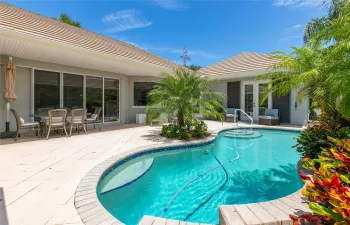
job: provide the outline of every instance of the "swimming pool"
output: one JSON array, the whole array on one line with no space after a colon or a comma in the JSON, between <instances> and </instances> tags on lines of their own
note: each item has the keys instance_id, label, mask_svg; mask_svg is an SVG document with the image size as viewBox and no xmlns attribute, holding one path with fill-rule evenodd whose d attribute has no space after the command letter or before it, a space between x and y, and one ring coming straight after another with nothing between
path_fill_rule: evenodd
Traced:
<instances>
[{"instance_id":1,"label":"swimming pool","mask_svg":"<svg viewBox=\"0 0 350 225\"><path fill-rule=\"evenodd\" d=\"M301 188L301 184L296 171L296 165L300 157L292 147L295 143L294 137L298 136L298 132L273 130L254 129L263 135L253 138L241 138L227 137L224 132L220 133L213 143L193 148L189 148L150 154L133 159L115 168L102 178L97 189L98 198L104 207L114 216L127 225L137 224L144 215L162 216L167 205L171 202L163 217L200 223L218 224L218 206L224 204L241 204L266 201L282 197L292 193ZM105 190L107 183L122 172L125 178L133 176L132 180L126 180L108 191ZM178 191L194 178L198 178L182 190L172 202L170 201ZM204 172L212 168L217 168L199 177ZM228 163L223 166L219 164Z\"/></svg>"}]
</instances>

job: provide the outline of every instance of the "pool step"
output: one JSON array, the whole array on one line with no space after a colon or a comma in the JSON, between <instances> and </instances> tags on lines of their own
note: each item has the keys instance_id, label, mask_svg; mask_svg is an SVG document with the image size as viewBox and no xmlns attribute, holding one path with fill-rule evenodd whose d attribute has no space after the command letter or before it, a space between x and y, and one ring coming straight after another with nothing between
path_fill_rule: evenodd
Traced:
<instances>
[{"instance_id":1,"label":"pool step","mask_svg":"<svg viewBox=\"0 0 350 225\"><path fill-rule=\"evenodd\" d=\"M198 223L188 222L176 220L169 219L157 217L147 215L143 217L138 224L139 225L212 225L214 224L210 224Z\"/></svg>"},{"instance_id":2,"label":"pool step","mask_svg":"<svg viewBox=\"0 0 350 225\"><path fill-rule=\"evenodd\" d=\"M248 204L236 205L222 205L219 207L220 221L220 225L293 225L292 221L289 217L289 214L296 215L308 214L310 211L308 207L306 199L301 195L300 191L282 198L266 202Z\"/></svg>"}]
</instances>

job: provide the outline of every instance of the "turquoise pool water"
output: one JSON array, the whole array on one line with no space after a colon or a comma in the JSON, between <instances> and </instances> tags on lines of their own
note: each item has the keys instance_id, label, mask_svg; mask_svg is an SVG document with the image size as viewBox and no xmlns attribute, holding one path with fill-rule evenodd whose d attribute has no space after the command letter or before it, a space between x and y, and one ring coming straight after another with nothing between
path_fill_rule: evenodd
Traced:
<instances>
[{"instance_id":1,"label":"turquoise pool water","mask_svg":"<svg viewBox=\"0 0 350 225\"><path fill-rule=\"evenodd\" d=\"M270 130L259 130L254 131L262 132L262 136L257 138L227 138L221 133L211 145L177 151L164 152L146 156L154 158L152 165L143 176L128 185L101 195L101 186L97 187L98 196L101 203L111 214L127 225L136 225L143 215L161 216L164 209L176 192L188 182L203 172L211 168L235 158L239 153L239 158L231 163L203 175L183 190L171 204L164 217L174 219L200 223L219 224L218 206L222 204L240 204L267 201L285 196L294 192L302 187L296 171L296 165L299 159L299 155L292 147L295 143L294 138L299 134L295 132ZM120 170L145 159L146 155L132 160L126 164L116 168ZM105 183L109 180L102 180L101 183ZM111 179L107 175L104 179Z\"/></svg>"}]
</instances>

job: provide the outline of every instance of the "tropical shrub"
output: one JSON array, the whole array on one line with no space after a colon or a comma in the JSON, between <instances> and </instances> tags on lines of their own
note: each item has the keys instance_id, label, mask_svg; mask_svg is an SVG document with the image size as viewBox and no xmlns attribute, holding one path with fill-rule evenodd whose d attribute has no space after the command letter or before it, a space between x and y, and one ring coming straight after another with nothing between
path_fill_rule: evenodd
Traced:
<instances>
[{"instance_id":1,"label":"tropical shrub","mask_svg":"<svg viewBox=\"0 0 350 225\"><path fill-rule=\"evenodd\" d=\"M350 139L344 139L342 140L329 137L328 140L333 143L334 146L330 148L323 148L321 153L317 159L305 158L302 163L303 167L314 172L314 174L310 176L299 174L305 183L305 187L301 193L309 199L309 207L314 214L309 216L305 215L301 217L290 216L295 221L294 225L303 224L307 224L302 221L316 222L314 224L326 224L343 225L350 224ZM315 166L317 164L320 166Z\"/></svg>"},{"instance_id":2,"label":"tropical shrub","mask_svg":"<svg viewBox=\"0 0 350 225\"><path fill-rule=\"evenodd\" d=\"M197 138L201 138L207 135L208 135L207 125L203 122L205 121L194 120L191 126L181 126L177 124L173 124L163 125L162 128L161 135L168 138L185 140L189 140L193 137Z\"/></svg>"},{"instance_id":3,"label":"tropical shrub","mask_svg":"<svg viewBox=\"0 0 350 225\"><path fill-rule=\"evenodd\" d=\"M148 96L150 100L146 108L147 117L154 118L152 117L157 117L161 114L165 114L169 117L176 117L177 121L176 123L182 127L191 125L192 121L195 120L195 114L200 113L206 117L210 117L218 119L222 121L224 120L224 116L216 110L221 109L226 110L220 103L227 98L223 93L217 92L212 92L210 89L210 84L212 80L206 77L201 76L195 72L184 68L178 68L180 69L174 70L172 74L164 73L162 81L149 92Z\"/></svg>"},{"instance_id":4,"label":"tropical shrub","mask_svg":"<svg viewBox=\"0 0 350 225\"><path fill-rule=\"evenodd\" d=\"M224 115L222 112L226 110L220 103L226 99L226 97L223 93L217 92L212 92L210 89L211 79L202 76L193 71L183 68L179 68L171 74L164 73L162 81L149 92L148 96L150 100L146 108L147 121L158 118L163 115L169 118L175 117L175 124L164 125L162 129L162 135L166 137L187 140L193 137L199 138L204 136L207 132L206 126L204 122L201 122L196 119L196 114L200 113L202 115L206 118L218 119L222 121L224 120Z\"/></svg>"},{"instance_id":5,"label":"tropical shrub","mask_svg":"<svg viewBox=\"0 0 350 225\"><path fill-rule=\"evenodd\" d=\"M317 158L321 152L323 148L329 148L333 146L333 143L328 140L327 137L330 136L335 138L340 139L350 138L350 127L341 127L341 125L329 126L324 123L320 125L314 126L310 126L306 129L302 131L300 135L296 139L297 143L295 146L297 151L301 153L303 157L307 157L313 159Z\"/></svg>"}]
</instances>

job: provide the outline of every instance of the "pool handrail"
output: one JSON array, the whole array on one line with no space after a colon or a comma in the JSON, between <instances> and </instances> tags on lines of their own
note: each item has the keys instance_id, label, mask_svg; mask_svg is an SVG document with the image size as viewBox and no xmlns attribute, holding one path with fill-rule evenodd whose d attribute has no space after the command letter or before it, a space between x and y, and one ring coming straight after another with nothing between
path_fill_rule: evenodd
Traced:
<instances>
[{"instance_id":1,"label":"pool handrail","mask_svg":"<svg viewBox=\"0 0 350 225\"><path fill-rule=\"evenodd\" d=\"M254 124L253 123L253 118L244 111L245 110L239 109L235 109L234 114L234 125L235 123L238 127L238 122L237 117L238 119L237 112L238 111L239 111L243 113L251 120L251 124L250 125Z\"/></svg>"}]
</instances>

